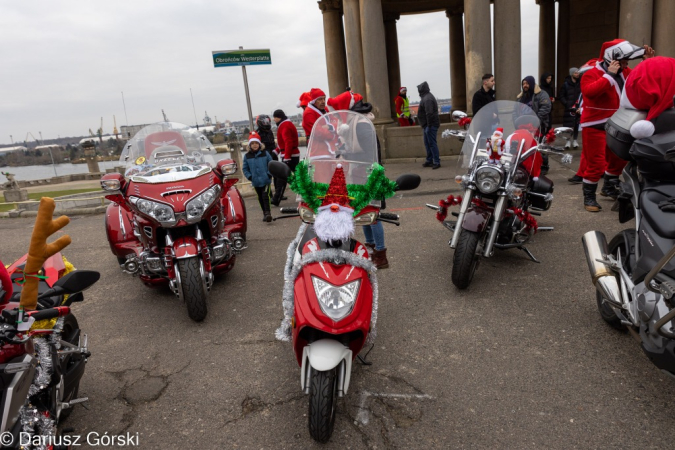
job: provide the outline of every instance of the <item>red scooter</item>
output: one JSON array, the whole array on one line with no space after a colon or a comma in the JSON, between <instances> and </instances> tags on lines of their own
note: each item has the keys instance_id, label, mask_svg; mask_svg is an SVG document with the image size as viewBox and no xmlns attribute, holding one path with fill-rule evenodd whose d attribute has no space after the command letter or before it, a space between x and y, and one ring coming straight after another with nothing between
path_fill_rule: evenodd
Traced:
<instances>
[{"instance_id":1,"label":"red scooter","mask_svg":"<svg viewBox=\"0 0 675 450\"><path fill-rule=\"evenodd\" d=\"M320 442L328 442L333 430L337 398L345 396L349 387L352 363L364 346L375 342L378 290L374 264L370 261L367 248L352 237L355 225L371 225L378 221L399 225L397 215L380 213L380 201L400 190L416 189L420 182L419 175L402 175L395 183L385 177L383 167L377 164L377 141L373 124L364 115L348 111L339 111L327 114L318 120L313 128L322 127L323 134L313 132L308 146L306 159L299 164L293 177L285 164L273 161L269 165L270 172L277 177L290 180L291 189L303 198L298 208L281 208L283 214L300 217L304 223L288 249L283 296L284 319L276 334L279 340L292 341L296 359L301 368L301 388L310 397L308 415L310 436Z\"/></svg>"},{"instance_id":2,"label":"red scooter","mask_svg":"<svg viewBox=\"0 0 675 450\"><path fill-rule=\"evenodd\" d=\"M235 185L238 179L230 177L237 172L237 164L231 159L217 160L217 153L206 137L196 130L178 123L163 122L142 128L125 146L119 161L125 166L125 174L107 174L101 178L102 188L109 193L105 197L112 201L106 212L105 225L109 244L123 271L138 277L148 286L168 284L177 297L186 303L190 318L196 321L203 321L207 313L206 297L211 288L215 274L228 272L233 268L236 258L246 247L246 212L243 199Z\"/></svg>"}]
</instances>

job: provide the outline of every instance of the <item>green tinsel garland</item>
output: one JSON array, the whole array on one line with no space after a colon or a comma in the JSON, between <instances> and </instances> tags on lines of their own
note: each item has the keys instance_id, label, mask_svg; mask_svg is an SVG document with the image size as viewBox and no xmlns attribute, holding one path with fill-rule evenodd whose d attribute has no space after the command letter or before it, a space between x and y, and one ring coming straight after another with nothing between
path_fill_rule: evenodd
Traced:
<instances>
[{"instance_id":1,"label":"green tinsel garland","mask_svg":"<svg viewBox=\"0 0 675 450\"><path fill-rule=\"evenodd\" d=\"M391 197L395 194L396 182L387 179L384 168L380 165L375 163L371 172L365 185L348 184L347 189L350 197L354 198L349 202L356 214L373 200L382 200ZM298 165L293 175L290 180L290 185L291 189L302 197L305 202L312 210L316 212L322 203L322 198L326 195L329 185L324 183L315 183L311 179L306 161L301 161Z\"/></svg>"}]
</instances>

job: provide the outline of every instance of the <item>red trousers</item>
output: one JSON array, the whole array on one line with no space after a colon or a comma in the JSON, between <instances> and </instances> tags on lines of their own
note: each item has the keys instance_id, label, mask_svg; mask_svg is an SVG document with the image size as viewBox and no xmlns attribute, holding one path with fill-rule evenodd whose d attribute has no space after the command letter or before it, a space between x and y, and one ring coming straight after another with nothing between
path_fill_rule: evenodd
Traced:
<instances>
[{"instance_id":1,"label":"red trousers","mask_svg":"<svg viewBox=\"0 0 675 450\"><path fill-rule=\"evenodd\" d=\"M411 126L410 122L408 117L399 117L398 120L400 126L403 127Z\"/></svg>"},{"instance_id":2,"label":"red trousers","mask_svg":"<svg viewBox=\"0 0 675 450\"><path fill-rule=\"evenodd\" d=\"M619 158L607 147L606 140L606 131L588 127L582 129L582 140L583 144L582 155L582 163L586 167L580 167L580 174L586 183L597 183L605 173L616 176L620 175L627 162Z\"/></svg>"}]
</instances>

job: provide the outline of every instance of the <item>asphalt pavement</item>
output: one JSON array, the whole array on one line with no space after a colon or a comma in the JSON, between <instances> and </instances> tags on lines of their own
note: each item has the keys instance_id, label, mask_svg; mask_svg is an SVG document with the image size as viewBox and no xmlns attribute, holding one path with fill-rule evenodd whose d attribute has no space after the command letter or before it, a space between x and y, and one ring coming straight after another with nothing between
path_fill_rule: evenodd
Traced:
<instances>
[{"instance_id":1,"label":"asphalt pavement","mask_svg":"<svg viewBox=\"0 0 675 450\"><path fill-rule=\"evenodd\" d=\"M290 344L276 341L273 334L282 317L281 295L286 248L297 232L299 221L293 218L264 224L257 202L249 201L249 246L230 273L217 280L208 300L208 319L198 324L188 318L185 306L166 289L152 289L120 271L106 241L102 216L75 217L65 230L75 241L63 252L76 267L101 271L101 281L85 293L85 301L73 308L92 352L79 392L91 401L76 408L65 424L76 435L138 433L140 448L263 449L318 448L334 449L391 448L421 449L438 448L670 448L675 440L675 416L672 412L675 382L654 367L631 336L609 328L600 318L581 243L582 233L599 228L609 237L634 223L619 224L608 199L599 200L605 210L594 215L583 210L581 187L566 183L574 169L553 162L550 177L556 184L552 209L536 219L541 226L555 226L554 232L539 232L528 246L542 264L532 263L523 252L510 249L482 262L469 289L459 292L450 280L453 251L448 246L450 234L423 205L459 193L454 163L445 159L440 170L422 169L421 162L386 165L390 179L408 171L422 174L423 182L416 191L403 192L387 202L389 211L401 214L401 227L385 225L390 268L378 272L380 293L377 343L370 354L371 366L354 365L349 394L340 402L333 438L326 446L313 443L307 431L307 397L300 392L300 373ZM0 219L0 256L6 264L26 253L34 218Z\"/></svg>"}]
</instances>

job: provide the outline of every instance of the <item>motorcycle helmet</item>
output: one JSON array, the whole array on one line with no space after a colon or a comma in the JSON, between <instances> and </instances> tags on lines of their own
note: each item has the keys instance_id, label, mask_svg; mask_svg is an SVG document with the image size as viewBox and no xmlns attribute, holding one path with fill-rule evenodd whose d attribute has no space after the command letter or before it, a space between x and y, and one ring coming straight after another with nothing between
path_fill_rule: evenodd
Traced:
<instances>
[{"instance_id":1,"label":"motorcycle helmet","mask_svg":"<svg viewBox=\"0 0 675 450\"><path fill-rule=\"evenodd\" d=\"M256 118L256 124L259 129L265 129L263 130L271 129L271 120L269 116L267 115L258 115Z\"/></svg>"},{"instance_id":2,"label":"motorcycle helmet","mask_svg":"<svg viewBox=\"0 0 675 450\"><path fill-rule=\"evenodd\" d=\"M351 111L352 111L363 114L367 114L371 112L372 110L372 104L370 103L364 102L360 100L357 102L351 107Z\"/></svg>"},{"instance_id":3,"label":"motorcycle helmet","mask_svg":"<svg viewBox=\"0 0 675 450\"><path fill-rule=\"evenodd\" d=\"M609 64L614 60L618 61L625 60L632 60L642 58L645 53L645 49L632 44L625 40L623 40L605 49L603 56L603 61Z\"/></svg>"}]
</instances>

